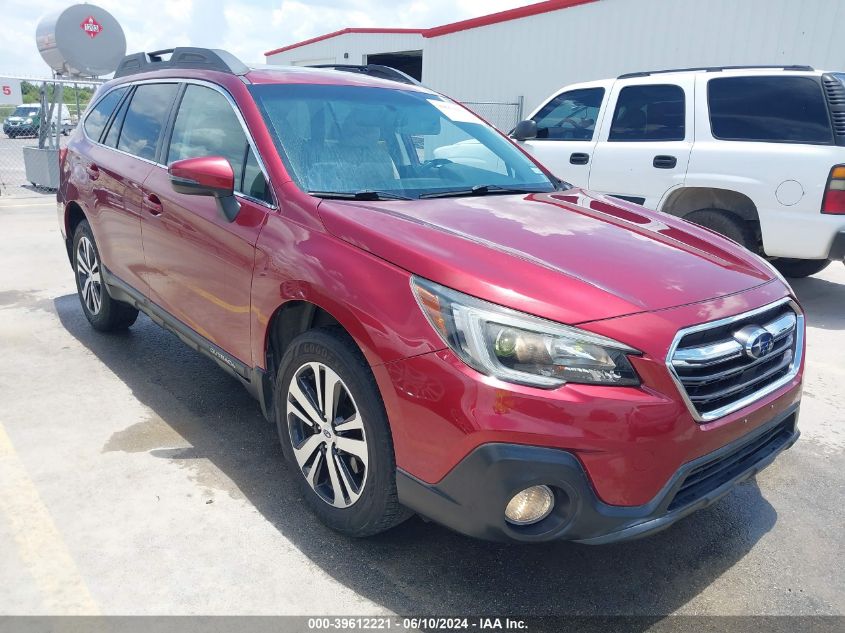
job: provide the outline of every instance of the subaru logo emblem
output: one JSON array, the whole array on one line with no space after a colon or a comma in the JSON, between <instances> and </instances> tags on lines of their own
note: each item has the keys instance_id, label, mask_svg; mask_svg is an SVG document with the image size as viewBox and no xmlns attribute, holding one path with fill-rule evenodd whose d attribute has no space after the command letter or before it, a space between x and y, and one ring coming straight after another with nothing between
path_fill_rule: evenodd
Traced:
<instances>
[{"instance_id":1,"label":"subaru logo emblem","mask_svg":"<svg viewBox=\"0 0 845 633\"><path fill-rule=\"evenodd\" d=\"M774 337L769 331L757 326L747 326L734 333L733 337L742 346L744 354L753 359L758 359L764 357L770 353L774 346Z\"/></svg>"}]
</instances>

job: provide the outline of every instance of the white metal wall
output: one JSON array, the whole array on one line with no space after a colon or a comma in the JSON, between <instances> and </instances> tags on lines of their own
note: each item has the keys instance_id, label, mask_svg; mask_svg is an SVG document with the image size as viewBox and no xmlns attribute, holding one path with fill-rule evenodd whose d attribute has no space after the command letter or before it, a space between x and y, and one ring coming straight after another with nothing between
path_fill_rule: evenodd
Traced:
<instances>
[{"instance_id":1,"label":"white metal wall","mask_svg":"<svg viewBox=\"0 0 845 633\"><path fill-rule=\"evenodd\" d=\"M412 33L395 34L347 33L342 35L299 47L267 57L267 63L281 65L338 64L362 64L366 62L366 56L370 54L398 52L422 49L424 40L420 34ZM345 53L349 54L348 59L344 58Z\"/></svg>"},{"instance_id":2,"label":"white metal wall","mask_svg":"<svg viewBox=\"0 0 845 633\"><path fill-rule=\"evenodd\" d=\"M601 0L585 5L426 39L424 48L423 83L456 99L474 101L511 101L518 95L524 95L526 115L559 86L575 82L605 78L636 70L714 65L769 64L806 64L829 70L845 70L845 39L841 30L845 20L845 0Z\"/></svg>"}]
</instances>

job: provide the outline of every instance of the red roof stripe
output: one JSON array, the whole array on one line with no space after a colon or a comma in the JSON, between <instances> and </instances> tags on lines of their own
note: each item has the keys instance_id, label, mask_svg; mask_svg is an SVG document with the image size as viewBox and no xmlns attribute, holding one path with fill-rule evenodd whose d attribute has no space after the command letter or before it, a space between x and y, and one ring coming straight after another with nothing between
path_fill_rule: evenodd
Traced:
<instances>
[{"instance_id":1,"label":"red roof stripe","mask_svg":"<svg viewBox=\"0 0 845 633\"><path fill-rule=\"evenodd\" d=\"M431 38L508 21L596 2L600 0L546 0L546 1L465 20L427 29L379 28L347 28L266 52L265 56L276 54L331 38L350 33L391 34L420 34L426 38Z\"/></svg>"},{"instance_id":2,"label":"red roof stripe","mask_svg":"<svg viewBox=\"0 0 845 633\"><path fill-rule=\"evenodd\" d=\"M427 38L436 37L462 31L503 22L573 7L598 1L599 0L547 0L547 1L516 8L440 26L426 30L422 35Z\"/></svg>"},{"instance_id":3,"label":"red roof stripe","mask_svg":"<svg viewBox=\"0 0 845 633\"><path fill-rule=\"evenodd\" d=\"M306 40L265 52L264 55L267 56L283 52L310 44L350 33L383 34L424 34L426 30L422 29L390 28L347 28L319 36Z\"/></svg>"}]
</instances>

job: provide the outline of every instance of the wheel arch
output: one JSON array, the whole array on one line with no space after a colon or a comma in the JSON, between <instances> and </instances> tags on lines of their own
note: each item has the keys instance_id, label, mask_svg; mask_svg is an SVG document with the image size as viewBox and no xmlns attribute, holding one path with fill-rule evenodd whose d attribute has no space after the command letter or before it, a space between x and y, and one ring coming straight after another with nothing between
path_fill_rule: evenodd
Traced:
<instances>
[{"instance_id":1,"label":"wheel arch","mask_svg":"<svg viewBox=\"0 0 845 633\"><path fill-rule=\"evenodd\" d=\"M71 201L66 204L63 219L66 238L65 239L66 248L69 259L72 263L72 252L73 238L76 228L84 220L88 219L81 205L75 201Z\"/></svg>"},{"instance_id":2,"label":"wheel arch","mask_svg":"<svg viewBox=\"0 0 845 633\"><path fill-rule=\"evenodd\" d=\"M757 207L751 198L745 194L734 190L711 187L682 187L670 193L662 205L660 210L674 216L682 218L696 211L708 209L717 209L731 212L746 221L756 223L759 227L759 215Z\"/></svg>"}]
</instances>

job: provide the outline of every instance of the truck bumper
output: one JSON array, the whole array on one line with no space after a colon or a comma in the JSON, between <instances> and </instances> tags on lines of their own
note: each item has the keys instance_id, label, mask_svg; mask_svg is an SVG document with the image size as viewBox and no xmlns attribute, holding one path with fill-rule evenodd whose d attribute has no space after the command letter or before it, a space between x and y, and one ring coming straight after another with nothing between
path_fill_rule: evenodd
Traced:
<instances>
[{"instance_id":1,"label":"truck bumper","mask_svg":"<svg viewBox=\"0 0 845 633\"><path fill-rule=\"evenodd\" d=\"M837 234L834 238L828 258L835 261L841 261L845 260L845 230Z\"/></svg>"},{"instance_id":2,"label":"truck bumper","mask_svg":"<svg viewBox=\"0 0 845 633\"><path fill-rule=\"evenodd\" d=\"M651 502L640 506L614 506L599 500L579 460L573 453L558 449L503 443L489 443L478 447L466 457L437 484L427 484L400 469L396 475L400 502L423 516L469 536L497 541L541 542L560 539L592 544L602 544L642 537L666 528L682 518L717 501L741 482L753 476L771 463L777 455L794 444L799 435L797 428L798 404L735 442L683 465ZM504 509L510 499L521 490L534 485L548 485L555 494L555 506L550 515L535 524L518 526L506 522Z\"/></svg>"}]
</instances>

